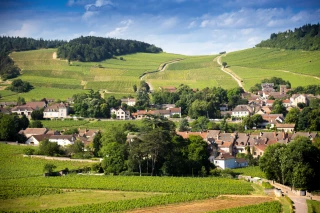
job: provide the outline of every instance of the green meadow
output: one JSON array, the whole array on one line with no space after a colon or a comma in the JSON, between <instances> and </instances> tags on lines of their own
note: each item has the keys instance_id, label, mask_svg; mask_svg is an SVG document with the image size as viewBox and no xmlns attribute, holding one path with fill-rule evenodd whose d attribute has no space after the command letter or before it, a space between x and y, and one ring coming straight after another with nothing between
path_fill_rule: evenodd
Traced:
<instances>
[{"instance_id":1,"label":"green meadow","mask_svg":"<svg viewBox=\"0 0 320 213\"><path fill-rule=\"evenodd\" d=\"M262 78L279 77L291 81L292 87L303 86L313 84L320 85L320 79L314 78L315 77L320 77L320 72L319 68L320 64L320 51L315 51L287 50L260 48L254 48L233 52L224 57L221 60L227 62L230 69L243 80L244 87L248 90L253 85L260 82Z\"/></svg>"}]
</instances>

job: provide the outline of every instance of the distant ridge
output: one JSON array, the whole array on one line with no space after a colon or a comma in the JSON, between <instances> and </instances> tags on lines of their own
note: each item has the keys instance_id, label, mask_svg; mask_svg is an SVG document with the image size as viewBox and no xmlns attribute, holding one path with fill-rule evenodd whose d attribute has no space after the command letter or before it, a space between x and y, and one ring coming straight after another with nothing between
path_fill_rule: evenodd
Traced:
<instances>
[{"instance_id":1,"label":"distant ridge","mask_svg":"<svg viewBox=\"0 0 320 213\"><path fill-rule=\"evenodd\" d=\"M320 50L320 25L319 23L317 24L312 24L314 25L308 24L301 26L303 27L295 28L293 32L292 30L288 30L284 32L274 33L271 34L270 39L268 39L256 45L256 47L267 47L274 48L287 49L291 50L300 49L310 51Z\"/></svg>"}]
</instances>

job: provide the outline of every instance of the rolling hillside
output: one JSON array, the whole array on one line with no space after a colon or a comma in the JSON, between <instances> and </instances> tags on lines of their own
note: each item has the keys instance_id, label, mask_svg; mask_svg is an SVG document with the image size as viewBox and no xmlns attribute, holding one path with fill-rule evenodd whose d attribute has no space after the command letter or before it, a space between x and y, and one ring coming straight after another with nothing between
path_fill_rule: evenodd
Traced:
<instances>
[{"instance_id":1,"label":"rolling hillside","mask_svg":"<svg viewBox=\"0 0 320 213\"><path fill-rule=\"evenodd\" d=\"M186 84L193 88L202 89L206 87L214 87L220 86L226 89L234 88L238 86L236 82L228 75L220 70L220 67L215 60L212 60L217 56L197 56L193 57L189 57L184 60L177 63L171 64L168 67L164 72L160 72L147 75L145 79L152 84L155 88L159 88L161 86L178 86L181 84Z\"/></svg>"},{"instance_id":2,"label":"rolling hillside","mask_svg":"<svg viewBox=\"0 0 320 213\"><path fill-rule=\"evenodd\" d=\"M150 71L157 70L160 64L177 58L181 58L186 56L164 53L154 54L142 53L120 56L116 59L110 59L100 62L72 62L68 66L68 61L56 59L56 49L42 49L40 50L13 52L10 56L21 69L23 74L17 78L30 82L35 88L28 93L19 95L28 100L46 97L48 98L65 99L86 89L102 90L103 92L121 97L124 95L134 95L133 88L133 84L139 84L139 76L145 72ZM17 100L18 94L14 95L6 96L7 91L0 90L0 94L3 96L2 101ZM123 56L123 60L119 59Z\"/></svg>"},{"instance_id":3,"label":"rolling hillside","mask_svg":"<svg viewBox=\"0 0 320 213\"><path fill-rule=\"evenodd\" d=\"M263 78L280 77L291 82L292 87L303 86L313 84L320 85L320 72L319 68L320 64L320 51L297 51L263 48L254 48L235 52L229 53L224 57L222 57L222 61L227 62L229 67L243 82L245 89L247 90L256 83L259 83Z\"/></svg>"}]
</instances>

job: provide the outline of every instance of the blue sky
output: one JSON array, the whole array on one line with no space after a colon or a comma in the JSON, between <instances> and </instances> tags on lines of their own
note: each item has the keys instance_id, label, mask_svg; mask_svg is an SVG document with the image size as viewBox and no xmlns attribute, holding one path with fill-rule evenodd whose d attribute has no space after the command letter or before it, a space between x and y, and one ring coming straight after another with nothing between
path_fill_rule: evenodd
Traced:
<instances>
[{"instance_id":1,"label":"blue sky","mask_svg":"<svg viewBox=\"0 0 320 213\"><path fill-rule=\"evenodd\" d=\"M320 22L320 1L282 0L161 0L133 0L129 1L119 0L0 0L0 34L4 35L36 38L69 40L80 36L94 35L92 36L112 37L144 41L160 47L166 52L193 55L213 54L223 51L233 51L252 47L259 42L268 38L271 33L299 27L307 23L313 24Z\"/></svg>"}]
</instances>

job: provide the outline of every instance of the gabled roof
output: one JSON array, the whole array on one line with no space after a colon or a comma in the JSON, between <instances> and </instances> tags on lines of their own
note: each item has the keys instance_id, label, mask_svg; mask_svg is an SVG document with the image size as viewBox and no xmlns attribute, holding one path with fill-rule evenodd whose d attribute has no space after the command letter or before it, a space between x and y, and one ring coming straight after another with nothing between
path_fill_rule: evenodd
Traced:
<instances>
[{"instance_id":1,"label":"gabled roof","mask_svg":"<svg viewBox=\"0 0 320 213\"><path fill-rule=\"evenodd\" d=\"M75 138L74 137L73 135L53 135L48 139L54 139L59 140L59 139L63 140L67 140L71 141Z\"/></svg>"},{"instance_id":2,"label":"gabled roof","mask_svg":"<svg viewBox=\"0 0 320 213\"><path fill-rule=\"evenodd\" d=\"M237 163L248 163L248 161L246 159L242 158L237 158L235 159Z\"/></svg>"},{"instance_id":3,"label":"gabled roof","mask_svg":"<svg viewBox=\"0 0 320 213\"><path fill-rule=\"evenodd\" d=\"M177 132L175 133L183 137L184 139L189 138L190 135L197 135L201 137L206 140L207 136L207 132Z\"/></svg>"},{"instance_id":4,"label":"gabled roof","mask_svg":"<svg viewBox=\"0 0 320 213\"><path fill-rule=\"evenodd\" d=\"M168 110L172 113L181 113L181 107L177 108L167 108L167 110Z\"/></svg>"},{"instance_id":5,"label":"gabled roof","mask_svg":"<svg viewBox=\"0 0 320 213\"><path fill-rule=\"evenodd\" d=\"M17 106L11 109L12 112L23 111L32 111L36 110L31 107L23 105L24 106Z\"/></svg>"},{"instance_id":6,"label":"gabled roof","mask_svg":"<svg viewBox=\"0 0 320 213\"><path fill-rule=\"evenodd\" d=\"M24 130L20 131L20 132L25 134L26 135L41 135L45 134L48 130L45 128L27 128Z\"/></svg>"},{"instance_id":7,"label":"gabled roof","mask_svg":"<svg viewBox=\"0 0 320 213\"><path fill-rule=\"evenodd\" d=\"M223 148L230 148L228 147L232 146L233 142L222 142L220 146L219 144L218 147Z\"/></svg>"},{"instance_id":8,"label":"gabled roof","mask_svg":"<svg viewBox=\"0 0 320 213\"><path fill-rule=\"evenodd\" d=\"M44 111L45 112L58 112L60 108L61 109L65 109L66 107L67 106L63 103L58 103L51 105L47 107Z\"/></svg>"},{"instance_id":9,"label":"gabled roof","mask_svg":"<svg viewBox=\"0 0 320 213\"><path fill-rule=\"evenodd\" d=\"M248 105L240 105L236 106L233 110L233 112L241 112L246 111L250 113L253 111Z\"/></svg>"},{"instance_id":10,"label":"gabled roof","mask_svg":"<svg viewBox=\"0 0 320 213\"><path fill-rule=\"evenodd\" d=\"M281 124L277 123L276 126L278 128L294 128L295 126L295 124Z\"/></svg>"},{"instance_id":11,"label":"gabled roof","mask_svg":"<svg viewBox=\"0 0 320 213\"><path fill-rule=\"evenodd\" d=\"M34 135L30 136L33 137L38 141L40 141L38 142L45 140L43 139L48 139L53 135L49 134L43 134L39 135Z\"/></svg>"},{"instance_id":12,"label":"gabled roof","mask_svg":"<svg viewBox=\"0 0 320 213\"><path fill-rule=\"evenodd\" d=\"M38 101L40 102L28 102L24 105L30 107L36 110L36 109L40 109L45 107L46 105L47 104L43 101Z\"/></svg>"},{"instance_id":13,"label":"gabled roof","mask_svg":"<svg viewBox=\"0 0 320 213\"><path fill-rule=\"evenodd\" d=\"M220 153L220 155L214 159L217 160L223 160L234 159L236 158L228 153Z\"/></svg>"}]
</instances>

